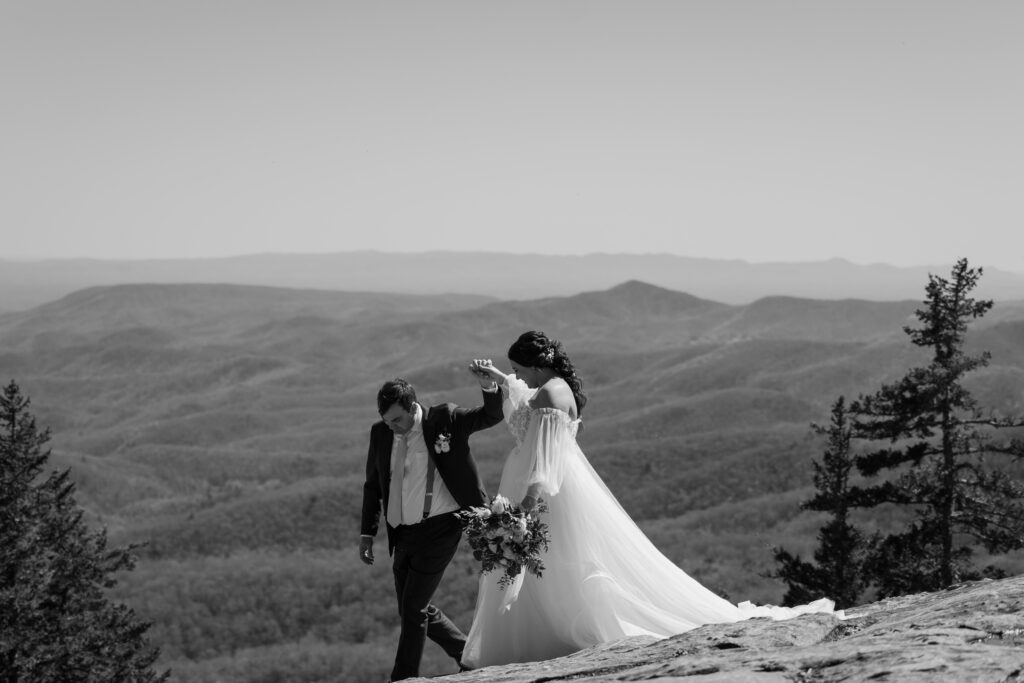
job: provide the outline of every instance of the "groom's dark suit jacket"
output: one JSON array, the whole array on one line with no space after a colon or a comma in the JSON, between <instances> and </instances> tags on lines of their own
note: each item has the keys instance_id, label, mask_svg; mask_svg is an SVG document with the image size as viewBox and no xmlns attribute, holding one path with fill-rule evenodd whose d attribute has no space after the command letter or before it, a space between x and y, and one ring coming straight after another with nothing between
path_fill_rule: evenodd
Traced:
<instances>
[{"instance_id":1,"label":"groom's dark suit jacket","mask_svg":"<svg viewBox=\"0 0 1024 683\"><path fill-rule=\"evenodd\" d=\"M484 406L465 410L450 402L427 408L423 406L422 435L426 443L428 455L434 461L437 472L460 507L482 506L487 504L487 497L467 440L472 433L492 426L503 421L501 390L494 392L483 392ZM381 420L372 426L366 466L366 480L364 484L361 521L361 535L377 536L382 515L386 518L391 478L391 456L394 432ZM439 435L449 435L449 452L438 453L434 447ZM394 549L393 528L386 523L390 552Z\"/></svg>"}]
</instances>

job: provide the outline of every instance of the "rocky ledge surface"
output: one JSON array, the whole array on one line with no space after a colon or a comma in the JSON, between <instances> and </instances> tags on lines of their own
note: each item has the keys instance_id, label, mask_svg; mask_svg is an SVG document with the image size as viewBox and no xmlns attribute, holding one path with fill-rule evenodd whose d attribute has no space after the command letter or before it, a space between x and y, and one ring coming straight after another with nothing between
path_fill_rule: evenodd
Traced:
<instances>
[{"instance_id":1,"label":"rocky ledge surface","mask_svg":"<svg viewBox=\"0 0 1024 683\"><path fill-rule=\"evenodd\" d=\"M708 625L667 639L633 638L598 646L556 660L489 667L465 673L431 678L434 683L537 683L553 681L676 681L683 683L760 683L854 681L975 681L989 683L1024 683L1024 575L1001 580L986 580L963 584L942 592L902 596L847 610L845 621L829 615L808 615L785 621L756 619L734 624Z\"/></svg>"}]
</instances>

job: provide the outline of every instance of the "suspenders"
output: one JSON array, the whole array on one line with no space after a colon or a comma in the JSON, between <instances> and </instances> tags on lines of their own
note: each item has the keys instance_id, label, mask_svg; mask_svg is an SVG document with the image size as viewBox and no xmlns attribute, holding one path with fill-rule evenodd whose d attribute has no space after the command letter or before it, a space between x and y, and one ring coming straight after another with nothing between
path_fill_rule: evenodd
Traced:
<instances>
[{"instance_id":1,"label":"suspenders","mask_svg":"<svg viewBox=\"0 0 1024 683\"><path fill-rule=\"evenodd\" d=\"M402 470L398 475L392 474L392 482L391 497L387 511L389 523L393 525L401 524L401 510L402 502L401 497L405 463L405 456L400 456ZM427 519L431 512L434 489L436 466L428 445L426 450L427 464L427 473L425 485L425 491L421 521ZM394 503L398 506L397 511L393 508ZM410 520L406 524L416 523ZM407 443L403 450L408 450Z\"/></svg>"},{"instance_id":2,"label":"suspenders","mask_svg":"<svg viewBox=\"0 0 1024 683\"><path fill-rule=\"evenodd\" d=\"M435 472L435 464L428 447L427 452L427 458L428 462L427 469L426 489L425 493L422 519L426 520L429 516L432 504L433 488Z\"/></svg>"}]
</instances>

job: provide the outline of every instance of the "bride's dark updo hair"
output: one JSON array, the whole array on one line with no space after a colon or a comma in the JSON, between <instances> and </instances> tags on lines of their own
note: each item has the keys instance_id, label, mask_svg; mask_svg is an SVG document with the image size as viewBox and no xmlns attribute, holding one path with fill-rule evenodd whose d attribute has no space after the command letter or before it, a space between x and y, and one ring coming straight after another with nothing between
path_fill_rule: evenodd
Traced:
<instances>
[{"instance_id":1,"label":"bride's dark updo hair","mask_svg":"<svg viewBox=\"0 0 1024 683\"><path fill-rule=\"evenodd\" d=\"M540 331L530 331L522 334L510 347L508 353L509 360L525 367L552 368L557 375L564 379L572 391L578 411L580 415L587 401L581 378L577 375L575 367L559 341L551 339Z\"/></svg>"}]
</instances>

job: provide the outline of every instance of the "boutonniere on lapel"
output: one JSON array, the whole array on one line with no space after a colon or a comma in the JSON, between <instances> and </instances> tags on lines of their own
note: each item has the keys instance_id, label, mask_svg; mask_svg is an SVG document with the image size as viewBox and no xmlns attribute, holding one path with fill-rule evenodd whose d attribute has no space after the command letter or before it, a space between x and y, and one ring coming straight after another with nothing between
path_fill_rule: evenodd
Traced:
<instances>
[{"instance_id":1,"label":"boutonniere on lapel","mask_svg":"<svg viewBox=\"0 0 1024 683\"><path fill-rule=\"evenodd\" d=\"M449 453L451 436L447 433L440 433L437 438L434 445L434 449L436 453Z\"/></svg>"}]
</instances>

